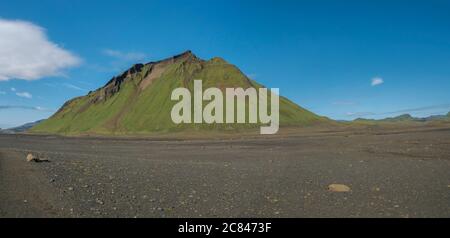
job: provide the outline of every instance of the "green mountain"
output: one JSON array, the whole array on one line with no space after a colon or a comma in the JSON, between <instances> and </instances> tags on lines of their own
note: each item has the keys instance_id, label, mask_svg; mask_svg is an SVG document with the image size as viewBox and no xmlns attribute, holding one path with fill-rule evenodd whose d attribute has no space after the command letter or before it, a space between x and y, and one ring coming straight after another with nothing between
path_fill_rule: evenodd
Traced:
<instances>
[{"instance_id":1,"label":"green mountain","mask_svg":"<svg viewBox=\"0 0 450 238\"><path fill-rule=\"evenodd\" d=\"M135 65L120 75L112 78L105 86L94 91L85 96L75 98L65 103L53 116L32 128L29 132L42 133L51 133L76 135L83 134L144 134L172 132L193 130L236 131L252 128L259 128L259 124L174 124L170 117L172 108L177 102L170 99L172 90L179 87L187 87L192 93L194 79L202 79L203 89L210 87L216 87L222 89L229 87L241 87L245 89L251 87L259 88L261 85L245 76L237 67L220 58L216 57L209 60L201 60L189 51L179 55L159 61ZM302 108L285 98L280 96L280 126L305 126L320 123L329 123L329 119L318 116Z\"/></svg>"}]
</instances>

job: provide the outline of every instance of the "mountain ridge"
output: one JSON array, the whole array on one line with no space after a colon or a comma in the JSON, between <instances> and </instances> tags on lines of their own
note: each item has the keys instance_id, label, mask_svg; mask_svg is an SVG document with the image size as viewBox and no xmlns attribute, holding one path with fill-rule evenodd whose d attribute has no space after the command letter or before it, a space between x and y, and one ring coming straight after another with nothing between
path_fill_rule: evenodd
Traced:
<instances>
[{"instance_id":1,"label":"mountain ridge","mask_svg":"<svg viewBox=\"0 0 450 238\"><path fill-rule=\"evenodd\" d=\"M214 57L208 60L200 59L190 51L186 51L180 54L162 60L141 64L135 64L124 72L112 78L102 87L90 92L86 95L69 100L53 115L49 119L29 130L35 133L81 134L149 134L157 132L168 132L188 130L237 131L259 127L259 124L201 124L197 125L191 124L174 124L170 117L170 110L176 102L170 100L171 91L178 87L184 87L193 91L193 79L202 79L203 88L216 87L222 90L229 87L236 88L240 87L245 89L250 87L259 88L264 87L255 81L250 79L242 73L240 69L219 57ZM284 97L280 97L280 126L306 126L319 123L330 123L329 118L321 117L301 107Z\"/></svg>"},{"instance_id":2,"label":"mountain ridge","mask_svg":"<svg viewBox=\"0 0 450 238\"><path fill-rule=\"evenodd\" d=\"M450 120L450 112L446 113L448 114L440 115L433 115L426 117L413 117L412 115L408 114L402 114L398 116L393 117L389 117L381 119L372 119L358 118L352 121L355 122L422 122L441 121L445 121Z\"/></svg>"},{"instance_id":3,"label":"mountain ridge","mask_svg":"<svg viewBox=\"0 0 450 238\"><path fill-rule=\"evenodd\" d=\"M46 120L44 119L36 121L27 123L26 123L22 125L10 128L5 129L1 129L0 127L0 134L12 134L25 132L36 125Z\"/></svg>"}]
</instances>

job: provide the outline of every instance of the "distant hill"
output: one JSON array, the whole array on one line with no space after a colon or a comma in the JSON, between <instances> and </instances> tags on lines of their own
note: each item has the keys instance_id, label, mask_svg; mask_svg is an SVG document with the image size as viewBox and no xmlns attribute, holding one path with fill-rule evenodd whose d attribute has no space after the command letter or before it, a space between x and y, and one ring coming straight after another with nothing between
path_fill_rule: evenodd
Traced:
<instances>
[{"instance_id":1,"label":"distant hill","mask_svg":"<svg viewBox=\"0 0 450 238\"><path fill-rule=\"evenodd\" d=\"M391 117L383 119L375 120L377 119L370 119L358 118L354 120L354 122L367 123L374 123L379 122L394 123L399 122L397 123L404 122L438 122L442 121L445 122L450 121L450 112L445 115L434 115L427 117L422 118L416 117L411 116L410 114L403 114L395 117Z\"/></svg>"},{"instance_id":2,"label":"distant hill","mask_svg":"<svg viewBox=\"0 0 450 238\"><path fill-rule=\"evenodd\" d=\"M188 130L228 131L237 131L241 129L255 128L261 126L247 123L239 124L176 124L172 122L170 115L171 109L176 102L170 100L172 90L179 87L186 87L192 92L194 79L203 79L203 88L214 87L222 89L230 87L236 88L241 87L245 89L251 87L259 88L263 86L248 78L235 66L218 57L207 60L198 59L191 51L186 52L160 61L134 65L130 69L108 81L105 86L94 91L85 96L75 98L66 102L56 113L47 120L34 127L29 131L39 133L80 134L146 134L158 132L174 132ZM286 98L280 96L280 126L307 126L322 123L328 123L332 120L317 115L297 105Z\"/></svg>"},{"instance_id":3,"label":"distant hill","mask_svg":"<svg viewBox=\"0 0 450 238\"><path fill-rule=\"evenodd\" d=\"M6 129L0 129L0 133L6 134L10 134L19 133L25 132L31 128L44 121L46 120L39 120L34 122L28 123L27 123L23 125L17 127Z\"/></svg>"},{"instance_id":4,"label":"distant hill","mask_svg":"<svg viewBox=\"0 0 450 238\"><path fill-rule=\"evenodd\" d=\"M417 119L413 117L409 114L404 114L394 117L386 118L379 121L390 122L399 122L412 121Z\"/></svg>"}]
</instances>

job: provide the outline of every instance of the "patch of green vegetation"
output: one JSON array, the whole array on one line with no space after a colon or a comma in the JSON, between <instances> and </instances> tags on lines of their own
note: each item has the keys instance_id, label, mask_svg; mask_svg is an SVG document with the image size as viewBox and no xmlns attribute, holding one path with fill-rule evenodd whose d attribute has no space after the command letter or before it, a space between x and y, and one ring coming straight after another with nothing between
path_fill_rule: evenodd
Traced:
<instances>
[{"instance_id":1,"label":"patch of green vegetation","mask_svg":"<svg viewBox=\"0 0 450 238\"><path fill-rule=\"evenodd\" d=\"M176 62L168 66L159 78L155 79L148 87L141 89L139 85L149 69L148 65L144 66L141 71L124 80L120 87L120 90L110 97L103 100L97 100L105 92L100 89L83 97L77 98L65 104L57 113L47 120L31 129L31 132L42 133L54 133L70 135L91 134L114 134L118 135L135 134L147 134L192 131L209 131L224 132L228 131L237 132L258 128L259 124L244 123L238 124L215 123L211 124L174 124L170 116L172 108L177 102L170 99L172 91L179 87L186 87L193 92L193 83L196 78L202 80L203 88L216 87L223 90L229 87L236 88L240 87L245 89L251 87L259 88L263 86L249 79L236 67L219 58L214 58L208 61L202 61L194 58L187 58ZM305 126L317 123L327 123L331 121L327 118L318 116L300 107L286 98L280 96L280 126ZM246 102L246 112L248 112L248 102Z\"/></svg>"}]
</instances>

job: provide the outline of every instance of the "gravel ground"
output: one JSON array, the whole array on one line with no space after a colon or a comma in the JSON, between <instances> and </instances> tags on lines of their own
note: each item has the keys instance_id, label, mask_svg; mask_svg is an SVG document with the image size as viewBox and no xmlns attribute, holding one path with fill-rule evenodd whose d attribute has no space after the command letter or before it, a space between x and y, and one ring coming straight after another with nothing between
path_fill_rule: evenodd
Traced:
<instances>
[{"instance_id":1,"label":"gravel ground","mask_svg":"<svg viewBox=\"0 0 450 238\"><path fill-rule=\"evenodd\" d=\"M318 135L295 135L258 139L194 140L166 141L149 139L74 138L51 136L19 135L0 135L0 217L450 217L450 128L428 130L396 132L323 133ZM26 162L25 158L29 152L51 161L39 163ZM351 189L347 192L329 191L329 184L342 184Z\"/></svg>"}]
</instances>

